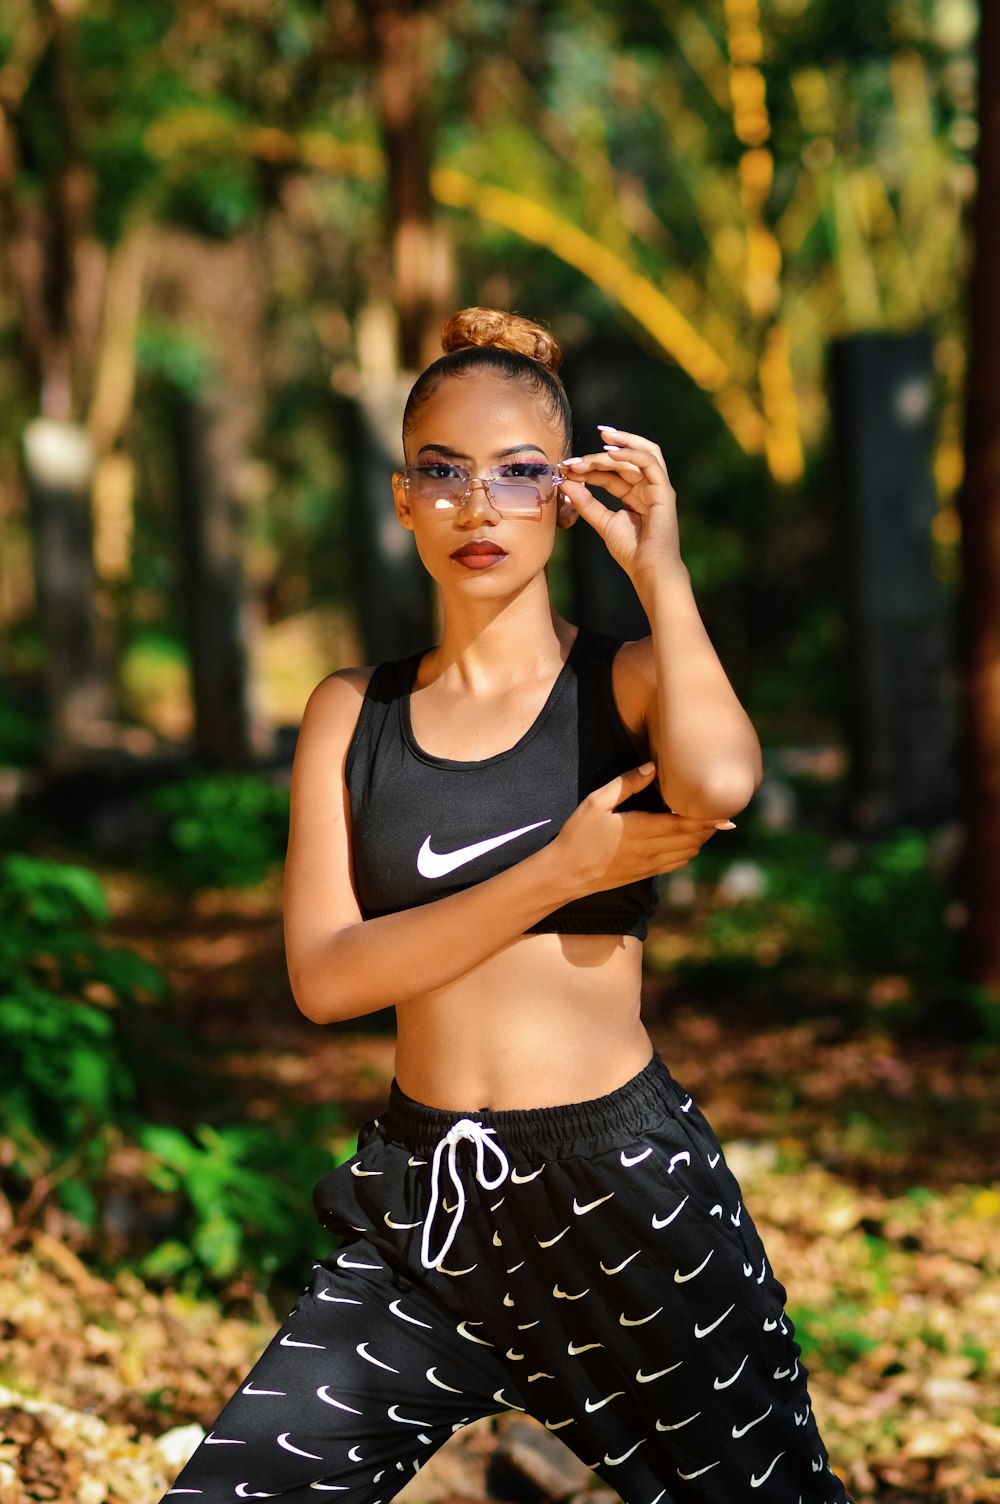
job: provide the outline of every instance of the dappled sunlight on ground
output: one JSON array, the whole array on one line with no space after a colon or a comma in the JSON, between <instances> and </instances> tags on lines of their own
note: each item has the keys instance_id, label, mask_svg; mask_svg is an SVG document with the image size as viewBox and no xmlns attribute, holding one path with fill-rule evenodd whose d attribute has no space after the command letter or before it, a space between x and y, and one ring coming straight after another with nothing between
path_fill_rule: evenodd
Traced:
<instances>
[{"instance_id":1,"label":"dappled sunlight on ground","mask_svg":"<svg viewBox=\"0 0 1000 1504\"><path fill-rule=\"evenodd\" d=\"M859 1502L974 1504L1000 1496L1000 1198L996 1154L1000 1133L995 1050L889 1031L876 1005L842 1014L812 998L796 1019L785 1000L772 1016L760 999L722 993L706 1001L678 987L662 959L682 945L673 919L652 933L657 963L644 980L644 1010L656 1048L712 1119L781 1279L810 1374L815 1407L833 1459ZM142 1085L149 1117L188 1129L203 1121L251 1121L285 1131L295 1112L337 1104L336 1141L345 1144L383 1102L392 1070L391 1013L321 1029L297 1013L284 972L278 880L243 893L219 890L188 899L117 873L106 878L119 937L166 971L173 994L132 1021L147 1067ZM125 1274L102 1280L49 1234L10 1234L0 1249L0 1289L13 1356L0 1378L72 1412L29 1422L47 1441L50 1475L106 1478L110 1504L149 1494L147 1481L170 1473L162 1452L134 1435L210 1420L266 1340L289 1294L250 1272L239 1273L227 1290L228 1313ZM436 1501L485 1496L485 1462L497 1439L490 1425L452 1443L407 1497ZM51 1438L75 1416L112 1427L75 1448L86 1464L68 1461ZM123 1146L113 1164L119 1190L141 1180L138 1152ZM301 1185L302 1217L311 1220L310 1185Z\"/></svg>"}]
</instances>

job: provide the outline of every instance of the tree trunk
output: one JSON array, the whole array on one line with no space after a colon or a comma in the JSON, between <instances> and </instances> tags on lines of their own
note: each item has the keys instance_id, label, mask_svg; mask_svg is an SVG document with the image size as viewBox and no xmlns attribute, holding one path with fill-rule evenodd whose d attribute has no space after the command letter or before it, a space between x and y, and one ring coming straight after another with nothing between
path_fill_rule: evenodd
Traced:
<instances>
[{"instance_id":1,"label":"tree trunk","mask_svg":"<svg viewBox=\"0 0 1000 1504\"><path fill-rule=\"evenodd\" d=\"M115 694L107 623L96 612L91 507L94 465L93 443L80 419L89 357L96 340L86 309L100 305L87 279L102 275L103 258L88 238L96 183L81 151L74 55L77 0L45 7L24 47L25 72L6 93L0 109L0 234L3 238L6 268L18 302L25 367L37 389L39 417L25 425L23 448L31 518L37 617L45 648L45 675L54 752L61 763L78 748L106 740ZM54 146L39 153L41 188L36 204L24 201L12 191L22 154L20 111L32 72L47 61L43 85ZM95 254L83 257L87 243Z\"/></svg>"},{"instance_id":2,"label":"tree trunk","mask_svg":"<svg viewBox=\"0 0 1000 1504\"><path fill-rule=\"evenodd\" d=\"M92 743L95 726L109 715L107 675L102 671L94 606L93 544L90 503L94 455L85 427L66 419L38 418L26 425L23 447L32 520L37 608L45 643L45 671L54 764L62 764L73 750Z\"/></svg>"},{"instance_id":3,"label":"tree trunk","mask_svg":"<svg viewBox=\"0 0 1000 1504\"><path fill-rule=\"evenodd\" d=\"M187 571L185 582L197 748L207 761L218 767L246 767L253 761L254 741L250 707L247 606L242 554L242 511L236 483L245 456L251 415L248 402L229 393L215 392L192 397L178 394L173 407L173 429L184 557Z\"/></svg>"},{"instance_id":4,"label":"tree trunk","mask_svg":"<svg viewBox=\"0 0 1000 1504\"><path fill-rule=\"evenodd\" d=\"M376 62L376 95L381 132L388 160L389 226L392 249L394 292L399 319L400 358L404 369L419 369L441 351L437 341L438 328L451 297L452 273L449 243L442 230L435 225L430 183L434 130L434 62L437 21L432 0L374 0L370 12Z\"/></svg>"},{"instance_id":5,"label":"tree trunk","mask_svg":"<svg viewBox=\"0 0 1000 1504\"><path fill-rule=\"evenodd\" d=\"M966 814L965 893L968 912L967 940L969 969L974 979L1000 994L1000 284L996 271L1000 254L1000 6L986 4L980 8L979 148L977 201L974 214L975 260L971 291L971 351L966 420L966 475L962 500L962 554L964 577L962 632L965 727L963 782Z\"/></svg>"},{"instance_id":6,"label":"tree trunk","mask_svg":"<svg viewBox=\"0 0 1000 1504\"><path fill-rule=\"evenodd\" d=\"M949 597L933 569L930 532L935 506L932 460L934 429L932 343L927 332L854 334L833 343L831 365L835 449L840 493L838 537L847 638L843 667L851 762L848 798L851 822L859 831L884 833L900 822L935 822L956 815L954 637Z\"/></svg>"}]
</instances>

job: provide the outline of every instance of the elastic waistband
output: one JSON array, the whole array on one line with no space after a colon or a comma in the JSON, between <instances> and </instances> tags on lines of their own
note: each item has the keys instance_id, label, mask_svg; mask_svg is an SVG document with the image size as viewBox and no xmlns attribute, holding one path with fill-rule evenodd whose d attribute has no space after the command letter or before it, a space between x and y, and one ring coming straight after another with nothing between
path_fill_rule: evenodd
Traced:
<instances>
[{"instance_id":1,"label":"elastic waistband","mask_svg":"<svg viewBox=\"0 0 1000 1504\"><path fill-rule=\"evenodd\" d=\"M402 1091L394 1077L391 1083L388 1104L377 1120L378 1130L384 1138L397 1140L416 1152L430 1153L458 1119L469 1118L494 1131L494 1140L509 1154L551 1158L594 1152L603 1143L628 1138L679 1105L686 1095L656 1052L643 1070L619 1087L598 1098L546 1107L495 1111L488 1109L444 1110L418 1102Z\"/></svg>"}]
</instances>

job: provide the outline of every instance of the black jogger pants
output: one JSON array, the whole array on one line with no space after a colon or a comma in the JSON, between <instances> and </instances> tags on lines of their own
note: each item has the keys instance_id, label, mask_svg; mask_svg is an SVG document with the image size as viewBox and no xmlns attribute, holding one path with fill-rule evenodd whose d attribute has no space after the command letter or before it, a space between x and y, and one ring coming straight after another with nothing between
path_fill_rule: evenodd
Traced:
<instances>
[{"instance_id":1,"label":"black jogger pants","mask_svg":"<svg viewBox=\"0 0 1000 1504\"><path fill-rule=\"evenodd\" d=\"M453 1432L474 1419L509 1410L528 1412L556 1434L628 1504L741 1504L846 1504L846 1490L831 1469L814 1417L786 1300L712 1128L656 1054L645 1069L620 1088L593 1101L530 1110L446 1112L414 1102L393 1081L387 1108L359 1134L357 1155L317 1183L313 1197L321 1222L345 1242L314 1267L312 1280L241 1387L232 1396L164 1499L208 1503L270 1497L310 1504L321 1494L346 1493L345 1504L385 1504Z\"/></svg>"}]
</instances>

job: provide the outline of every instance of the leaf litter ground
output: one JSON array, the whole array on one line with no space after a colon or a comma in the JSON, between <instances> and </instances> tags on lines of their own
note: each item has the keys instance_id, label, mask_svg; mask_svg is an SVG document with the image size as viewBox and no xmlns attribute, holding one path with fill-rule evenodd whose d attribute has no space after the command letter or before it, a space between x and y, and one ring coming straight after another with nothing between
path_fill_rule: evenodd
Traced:
<instances>
[{"instance_id":1,"label":"leaf litter ground","mask_svg":"<svg viewBox=\"0 0 1000 1504\"><path fill-rule=\"evenodd\" d=\"M1000 1497L1000 1103L996 1089L997 1051L890 1033L869 1020L860 1028L814 1005L799 1018L724 994L708 1003L680 993L656 967L657 946L675 956L683 946L683 926L670 914L654 930L643 1006L655 1046L713 1120L783 1284L811 1376L814 1405L833 1459L857 1502L980 1504ZM8 1224L0 1241L0 1321L6 1342L0 1375L0 1504L69 1500L76 1504L137 1504L160 1497L194 1443L270 1338L284 1310L266 1300L249 1270L217 1302L148 1287L127 1267L108 1279L95 1272L87 1250L53 1212L44 1228L20 1231ZM149 891L133 877L112 875L109 883L120 934L168 972L174 989L170 1021L202 1063L174 1120L195 1124L214 1092L256 1121L280 1121L286 1102L340 1102L348 1135L378 1109L392 1071L392 1042L383 1018L319 1029L296 1014L284 974L278 892L272 883L245 893L215 891L185 902ZM501 1420L458 1434L405 1490L412 1502L483 1498ZM138 1173L124 1149L117 1173ZM308 1186L302 1187L303 1217L312 1216ZM608 1503L607 1489L587 1494Z\"/></svg>"}]
</instances>

